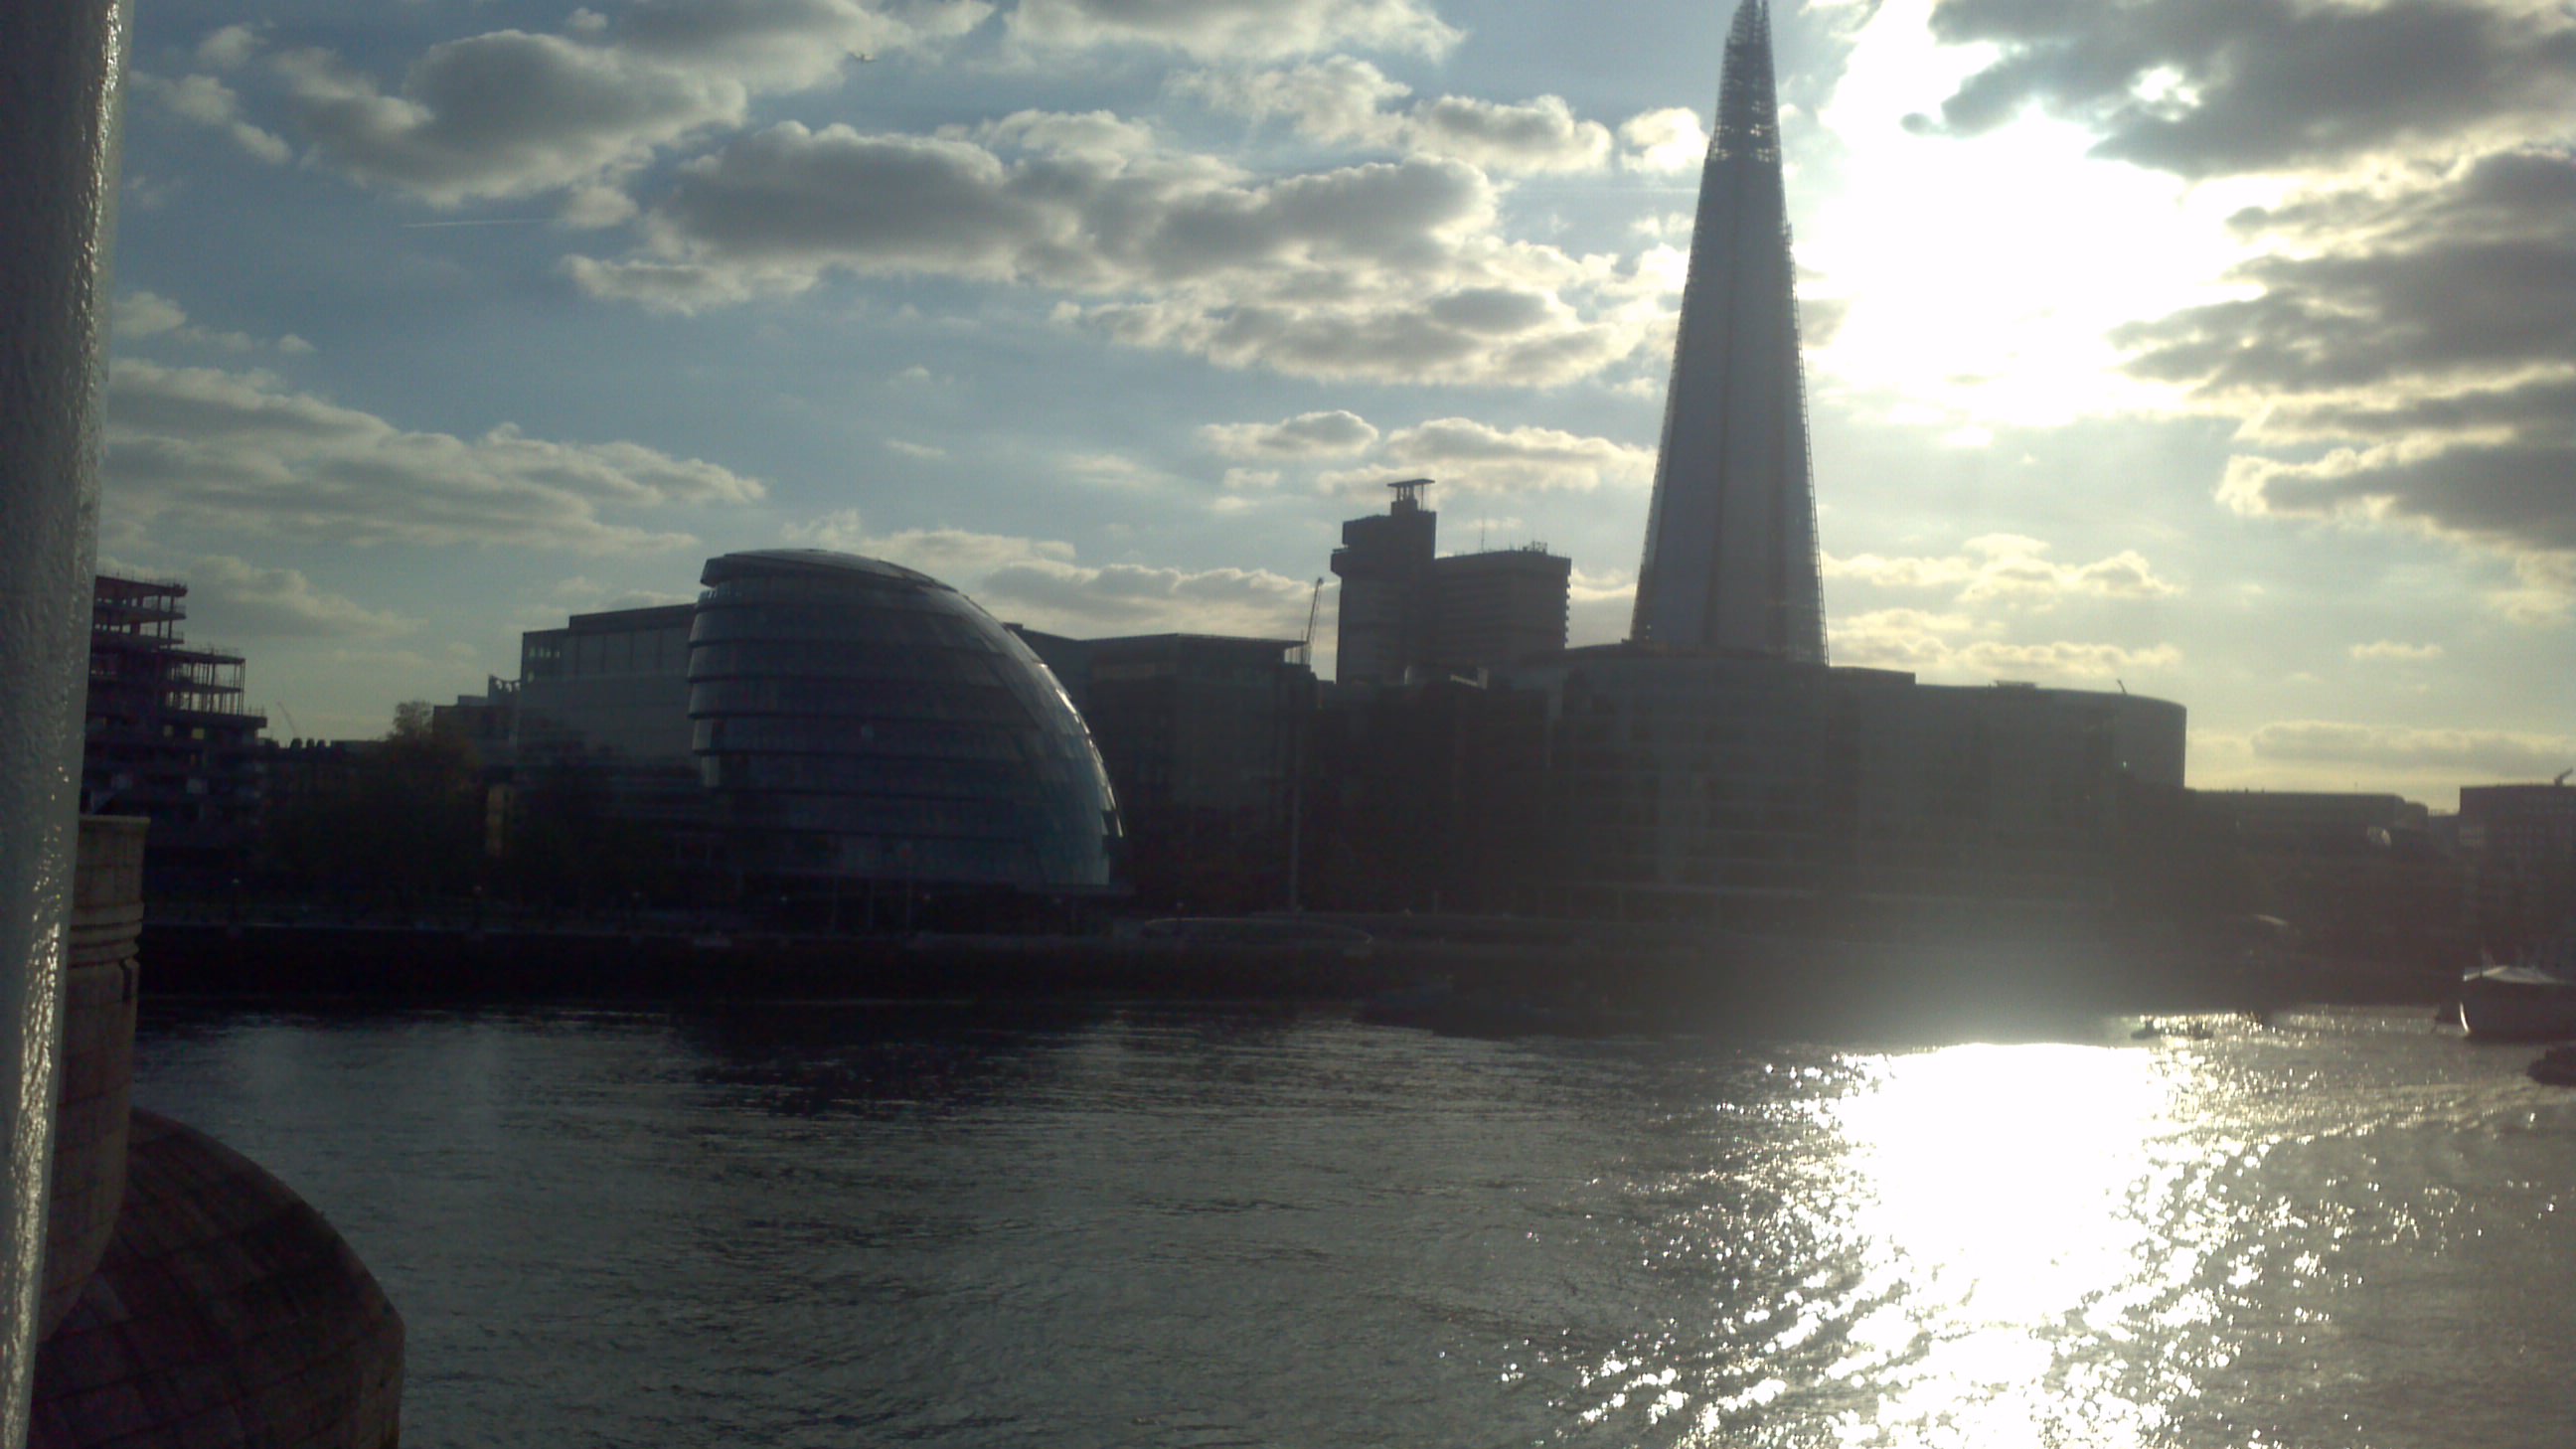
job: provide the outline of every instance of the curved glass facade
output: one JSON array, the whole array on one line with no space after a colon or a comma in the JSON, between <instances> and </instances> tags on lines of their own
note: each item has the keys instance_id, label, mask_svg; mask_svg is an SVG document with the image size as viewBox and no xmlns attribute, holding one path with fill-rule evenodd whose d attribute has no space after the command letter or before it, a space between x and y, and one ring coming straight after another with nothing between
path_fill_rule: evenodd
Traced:
<instances>
[{"instance_id":1,"label":"curved glass facade","mask_svg":"<svg viewBox=\"0 0 2576 1449\"><path fill-rule=\"evenodd\" d=\"M1119 822L1107 776L1084 723L1044 663L981 608L947 584L894 564L824 551L780 550L730 554L708 562L690 635L689 712L700 771L745 868L755 874L1074 890L1108 887Z\"/></svg>"}]
</instances>

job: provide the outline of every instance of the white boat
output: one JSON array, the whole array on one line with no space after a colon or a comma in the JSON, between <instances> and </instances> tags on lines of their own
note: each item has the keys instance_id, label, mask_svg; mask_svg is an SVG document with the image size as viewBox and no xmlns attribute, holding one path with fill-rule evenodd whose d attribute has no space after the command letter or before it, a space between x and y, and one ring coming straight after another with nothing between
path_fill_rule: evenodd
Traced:
<instances>
[{"instance_id":1,"label":"white boat","mask_svg":"<svg viewBox=\"0 0 2576 1449\"><path fill-rule=\"evenodd\" d=\"M2513 965L2488 964L2463 976L2458 994L2461 1024L2471 1036L2518 1040L2553 1040L2576 1037L2576 935L2564 934Z\"/></svg>"}]
</instances>

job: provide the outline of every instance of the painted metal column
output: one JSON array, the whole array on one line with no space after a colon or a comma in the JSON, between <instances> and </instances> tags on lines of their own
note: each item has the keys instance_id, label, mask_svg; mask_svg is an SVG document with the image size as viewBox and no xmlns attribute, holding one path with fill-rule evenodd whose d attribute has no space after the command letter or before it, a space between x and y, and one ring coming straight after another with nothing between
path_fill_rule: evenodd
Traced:
<instances>
[{"instance_id":1,"label":"painted metal column","mask_svg":"<svg viewBox=\"0 0 2576 1449\"><path fill-rule=\"evenodd\" d=\"M0 0L0 1174L0 1449L24 1443L45 1232L45 1200L57 1090L62 977L75 845L97 499L96 463L108 249L113 227L121 69L127 34L126 0Z\"/></svg>"}]
</instances>

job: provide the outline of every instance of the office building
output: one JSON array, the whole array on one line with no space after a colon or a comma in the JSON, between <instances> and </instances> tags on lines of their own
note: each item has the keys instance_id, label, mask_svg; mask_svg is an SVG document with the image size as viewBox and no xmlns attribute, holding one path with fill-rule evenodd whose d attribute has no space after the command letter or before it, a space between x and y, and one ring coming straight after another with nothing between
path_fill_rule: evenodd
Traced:
<instances>
[{"instance_id":1,"label":"office building","mask_svg":"<svg viewBox=\"0 0 2576 1449\"><path fill-rule=\"evenodd\" d=\"M2461 849L2475 869L2479 931L2490 949L2507 955L2562 930L2576 931L2576 788L2563 773L2554 782L2462 786L2458 827Z\"/></svg>"},{"instance_id":2,"label":"office building","mask_svg":"<svg viewBox=\"0 0 2576 1449\"><path fill-rule=\"evenodd\" d=\"M1563 650L1567 637L1571 561L1536 545L1435 558L1432 571L1433 627L1429 652L1430 667L1439 672L1472 675L1476 670L1512 663Z\"/></svg>"},{"instance_id":3,"label":"office building","mask_svg":"<svg viewBox=\"0 0 2576 1449\"><path fill-rule=\"evenodd\" d=\"M1137 899L1149 908L1197 913L1270 909L1288 902L1292 790L1304 766L1305 734L1315 703L1312 671L1291 656L1300 640L1173 634L1080 640L1015 628L1064 686L1092 731L1115 789L1127 836L1130 876Z\"/></svg>"},{"instance_id":4,"label":"office building","mask_svg":"<svg viewBox=\"0 0 2576 1449\"><path fill-rule=\"evenodd\" d=\"M1437 557L1437 514L1421 501L1430 479L1412 479L1388 484L1397 493L1388 513L1347 521L1330 566L1342 579L1336 679L1339 683L1400 683L1411 677L1438 674L1466 675L1563 649L1567 635L1570 562L1540 545Z\"/></svg>"},{"instance_id":5,"label":"office building","mask_svg":"<svg viewBox=\"0 0 2576 1449\"><path fill-rule=\"evenodd\" d=\"M1108 890L1123 835L1111 785L1083 720L1044 663L1024 643L953 587L899 565L821 550L773 550L729 554L708 561L691 627L685 719L715 822L738 876L756 890L816 894L855 881L1047 893Z\"/></svg>"},{"instance_id":6,"label":"office building","mask_svg":"<svg viewBox=\"0 0 2576 1449\"><path fill-rule=\"evenodd\" d=\"M701 819L704 812L687 717L689 638L694 605L678 604L573 615L563 628L525 632L508 753L521 791L575 784L598 786L608 809L622 816L685 825Z\"/></svg>"},{"instance_id":7,"label":"office building","mask_svg":"<svg viewBox=\"0 0 2576 1449\"><path fill-rule=\"evenodd\" d=\"M1430 657L1432 601L1429 582L1436 545L1437 513L1423 506L1422 491L1432 480L1414 479L1389 483L1395 495L1388 513L1346 521L1342 530L1343 545L1331 554L1331 571L1341 579L1337 649L1336 679L1345 682L1399 679Z\"/></svg>"},{"instance_id":8,"label":"office building","mask_svg":"<svg viewBox=\"0 0 2576 1449\"><path fill-rule=\"evenodd\" d=\"M2110 895L2120 846L2140 792L2181 789L2185 714L2181 706L2137 696L2019 686L1925 687L1904 672L1830 667L1751 654L1684 653L1624 644L1579 650L1501 673L1496 686L1543 693L1551 726L1545 849L1521 867L1553 885L1552 911L1626 919L1795 920L1825 901L1844 909L1967 901L2055 908L2100 903Z\"/></svg>"},{"instance_id":9,"label":"office building","mask_svg":"<svg viewBox=\"0 0 2576 1449\"><path fill-rule=\"evenodd\" d=\"M1720 102L1703 178L1632 624L1632 640L1666 648L1747 651L1790 661L1823 662L1826 651L1802 370L1767 8L1763 0L1743 0L1726 43Z\"/></svg>"}]
</instances>

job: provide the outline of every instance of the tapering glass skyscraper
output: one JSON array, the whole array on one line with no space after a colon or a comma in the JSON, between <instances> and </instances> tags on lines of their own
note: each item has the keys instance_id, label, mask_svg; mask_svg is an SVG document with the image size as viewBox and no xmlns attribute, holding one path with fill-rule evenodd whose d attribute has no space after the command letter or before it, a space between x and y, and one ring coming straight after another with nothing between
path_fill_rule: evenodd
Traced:
<instances>
[{"instance_id":1,"label":"tapering glass skyscraper","mask_svg":"<svg viewBox=\"0 0 2576 1449\"><path fill-rule=\"evenodd\" d=\"M1634 639L1679 648L1744 651L1820 663L1826 658L1812 483L1767 3L1743 0L1727 40L1716 126L1704 172L1632 629Z\"/></svg>"}]
</instances>

